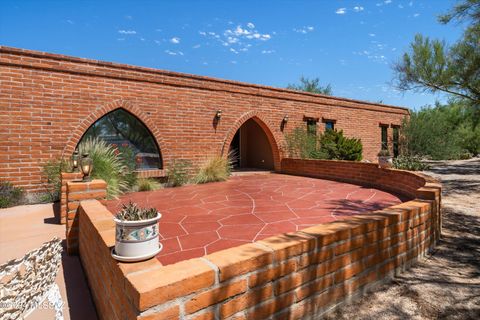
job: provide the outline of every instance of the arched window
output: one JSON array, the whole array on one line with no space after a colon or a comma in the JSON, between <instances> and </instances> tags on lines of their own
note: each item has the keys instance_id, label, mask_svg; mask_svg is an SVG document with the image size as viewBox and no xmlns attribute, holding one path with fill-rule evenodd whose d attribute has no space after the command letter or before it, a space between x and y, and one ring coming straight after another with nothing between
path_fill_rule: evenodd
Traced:
<instances>
[{"instance_id":1,"label":"arched window","mask_svg":"<svg viewBox=\"0 0 480 320\"><path fill-rule=\"evenodd\" d=\"M162 167L162 161L159 148L152 134L146 126L136 117L124 109L116 109L102 117L89 127L80 141L80 143L88 138L99 138L117 147L121 150L129 149L128 152L132 154L132 161L135 161L135 166L137 170L158 169Z\"/></svg>"}]
</instances>

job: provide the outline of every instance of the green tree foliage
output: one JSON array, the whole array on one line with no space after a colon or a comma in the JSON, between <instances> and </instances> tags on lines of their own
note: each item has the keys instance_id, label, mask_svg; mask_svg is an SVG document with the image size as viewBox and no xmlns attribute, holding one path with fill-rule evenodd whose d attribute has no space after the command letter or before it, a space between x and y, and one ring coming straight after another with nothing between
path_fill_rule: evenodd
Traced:
<instances>
[{"instance_id":1,"label":"green tree foliage","mask_svg":"<svg viewBox=\"0 0 480 320\"><path fill-rule=\"evenodd\" d=\"M402 128L401 151L402 155L418 156L427 157L438 160L441 159L459 159L480 153L480 126L475 126L475 122L472 116L473 110L465 107L462 103L452 101L446 105L437 104L435 107L425 107L418 111L412 111L409 121L404 121Z\"/></svg>"},{"instance_id":2,"label":"green tree foliage","mask_svg":"<svg viewBox=\"0 0 480 320\"><path fill-rule=\"evenodd\" d=\"M333 95L333 93L330 83L325 86L320 85L320 81L319 78L310 79L303 76L300 79L300 84L288 84L287 89L302 91L326 95Z\"/></svg>"},{"instance_id":3,"label":"green tree foliage","mask_svg":"<svg viewBox=\"0 0 480 320\"><path fill-rule=\"evenodd\" d=\"M318 136L310 134L303 128L296 128L290 133L286 134L287 149L289 153L290 157L296 157L304 159L326 159L347 160L360 161L362 158L362 150L363 148L360 139L350 138L345 137L342 130L328 130L324 133Z\"/></svg>"},{"instance_id":4,"label":"green tree foliage","mask_svg":"<svg viewBox=\"0 0 480 320\"><path fill-rule=\"evenodd\" d=\"M48 161L42 165L42 175L46 182L44 185L46 192L46 197L45 201L52 202L60 200L61 186L61 172L71 172L72 165L69 160L61 159L54 159Z\"/></svg>"},{"instance_id":5,"label":"green tree foliage","mask_svg":"<svg viewBox=\"0 0 480 320\"><path fill-rule=\"evenodd\" d=\"M441 23L447 23L453 20L469 23L462 36L455 44L447 45L444 41L433 39L417 34L411 45L411 50L403 55L403 59L394 65L395 78L398 88L402 90L410 90L434 92L444 92L467 101L468 105L478 109L480 102L480 0L464 0L454 7L451 12L440 17Z\"/></svg>"}]
</instances>

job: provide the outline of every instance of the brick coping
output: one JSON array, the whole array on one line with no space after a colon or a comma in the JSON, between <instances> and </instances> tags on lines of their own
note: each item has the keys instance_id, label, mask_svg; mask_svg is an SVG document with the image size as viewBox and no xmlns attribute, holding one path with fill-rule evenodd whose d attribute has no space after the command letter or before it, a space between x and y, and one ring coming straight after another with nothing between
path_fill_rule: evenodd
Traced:
<instances>
[{"instance_id":1,"label":"brick coping","mask_svg":"<svg viewBox=\"0 0 480 320\"><path fill-rule=\"evenodd\" d=\"M387 275L406 267L424 254L439 239L441 227L440 210L441 184L416 173L409 173L410 179L416 177L416 199L381 210L352 217L348 220L319 225L296 232L274 236L257 242L216 252L209 255L164 266L156 259L128 264L115 262L110 256L110 249L115 243L114 230L115 226L110 212L97 200L82 201L80 207L80 253L91 287L93 275L89 275L91 261L98 258L104 265L109 275L121 283L121 288L112 289L111 295L126 295L126 300L122 310L126 318L149 319L154 316L174 319L186 317L225 318L237 315L241 319L274 314L281 315L292 312L306 314L326 306L331 302L337 302L357 292L359 288L383 280ZM102 297L95 294L96 288L92 288L93 294L100 314L108 310ZM98 242L94 258L88 256L93 246L85 241L93 239ZM402 171L390 171L403 179Z\"/></svg>"},{"instance_id":2,"label":"brick coping","mask_svg":"<svg viewBox=\"0 0 480 320\"><path fill-rule=\"evenodd\" d=\"M43 69L53 71L60 71L76 73L80 74L102 76L143 81L160 82L165 84L169 84L168 78L182 82L174 84L177 86L189 86L184 80L192 80L196 83L191 87L213 90L220 90L241 93L253 94L259 96L266 96L270 97L267 92L283 93L288 95L279 98L295 101L316 102L328 105L361 109L376 110L379 108L383 111L388 112L409 115L409 109L405 107L383 104L359 100L298 91L287 89L223 79L177 72L162 70L151 68L84 58L11 47L5 46L0 46L0 54L7 54L41 59L38 65L27 59L24 61L19 61L17 65L26 67ZM73 63L86 66L87 70L83 70L76 68L70 68L62 69L59 62ZM131 77L122 71L128 71L137 72L144 75L143 79L139 79L135 77ZM114 70L114 74L109 74L103 73L96 69L91 70L91 66ZM148 75L166 77L154 81L148 80ZM14 65L14 63L0 59L0 64ZM357 103L365 105L364 107L354 106L349 106L348 103ZM241 88L252 89L256 90L254 93L242 91ZM348 105L339 105L338 102L346 102ZM220 89L216 84L225 85ZM47 63L48 59L54 63ZM374 108L367 107L372 105Z\"/></svg>"}]
</instances>

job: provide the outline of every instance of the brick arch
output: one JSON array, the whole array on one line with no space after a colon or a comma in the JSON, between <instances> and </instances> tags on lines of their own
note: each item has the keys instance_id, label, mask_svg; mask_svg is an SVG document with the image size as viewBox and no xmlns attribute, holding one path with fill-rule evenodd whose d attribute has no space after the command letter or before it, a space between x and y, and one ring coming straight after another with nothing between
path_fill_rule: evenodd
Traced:
<instances>
[{"instance_id":1,"label":"brick arch","mask_svg":"<svg viewBox=\"0 0 480 320\"><path fill-rule=\"evenodd\" d=\"M67 143L62 153L62 157L73 153L80 140L88 129L99 119L109 113L117 109L124 109L140 120L152 134L158 146L160 155L163 163L165 151L164 144L159 131L155 124L151 121L149 116L142 111L127 100L119 99L97 108L78 125L69 138Z\"/></svg>"},{"instance_id":2,"label":"brick arch","mask_svg":"<svg viewBox=\"0 0 480 320\"><path fill-rule=\"evenodd\" d=\"M274 127L266 118L261 112L255 111L250 111L244 114L238 119L237 119L233 125L229 130L226 135L221 149L221 153L223 156L227 156L229 148L235 134L246 121L250 119L254 120L262 129L266 135L272 150L275 171L280 171L281 160L282 156L282 147L284 144L284 139L282 134L276 130L272 130Z\"/></svg>"}]
</instances>

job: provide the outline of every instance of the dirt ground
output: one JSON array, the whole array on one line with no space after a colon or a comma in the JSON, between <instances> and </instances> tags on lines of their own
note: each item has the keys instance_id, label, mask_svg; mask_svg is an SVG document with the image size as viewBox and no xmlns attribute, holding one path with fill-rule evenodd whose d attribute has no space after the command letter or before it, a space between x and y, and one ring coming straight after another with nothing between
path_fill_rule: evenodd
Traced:
<instances>
[{"instance_id":1,"label":"dirt ground","mask_svg":"<svg viewBox=\"0 0 480 320\"><path fill-rule=\"evenodd\" d=\"M434 162L430 170L425 173L433 176L442 181L443 187L443 227L442 238L432 255L393 280L352 303L341 308L334 313L329 315L326 319L480 319L480 157L469 160Z\"/></svg>"}]
</instances>

